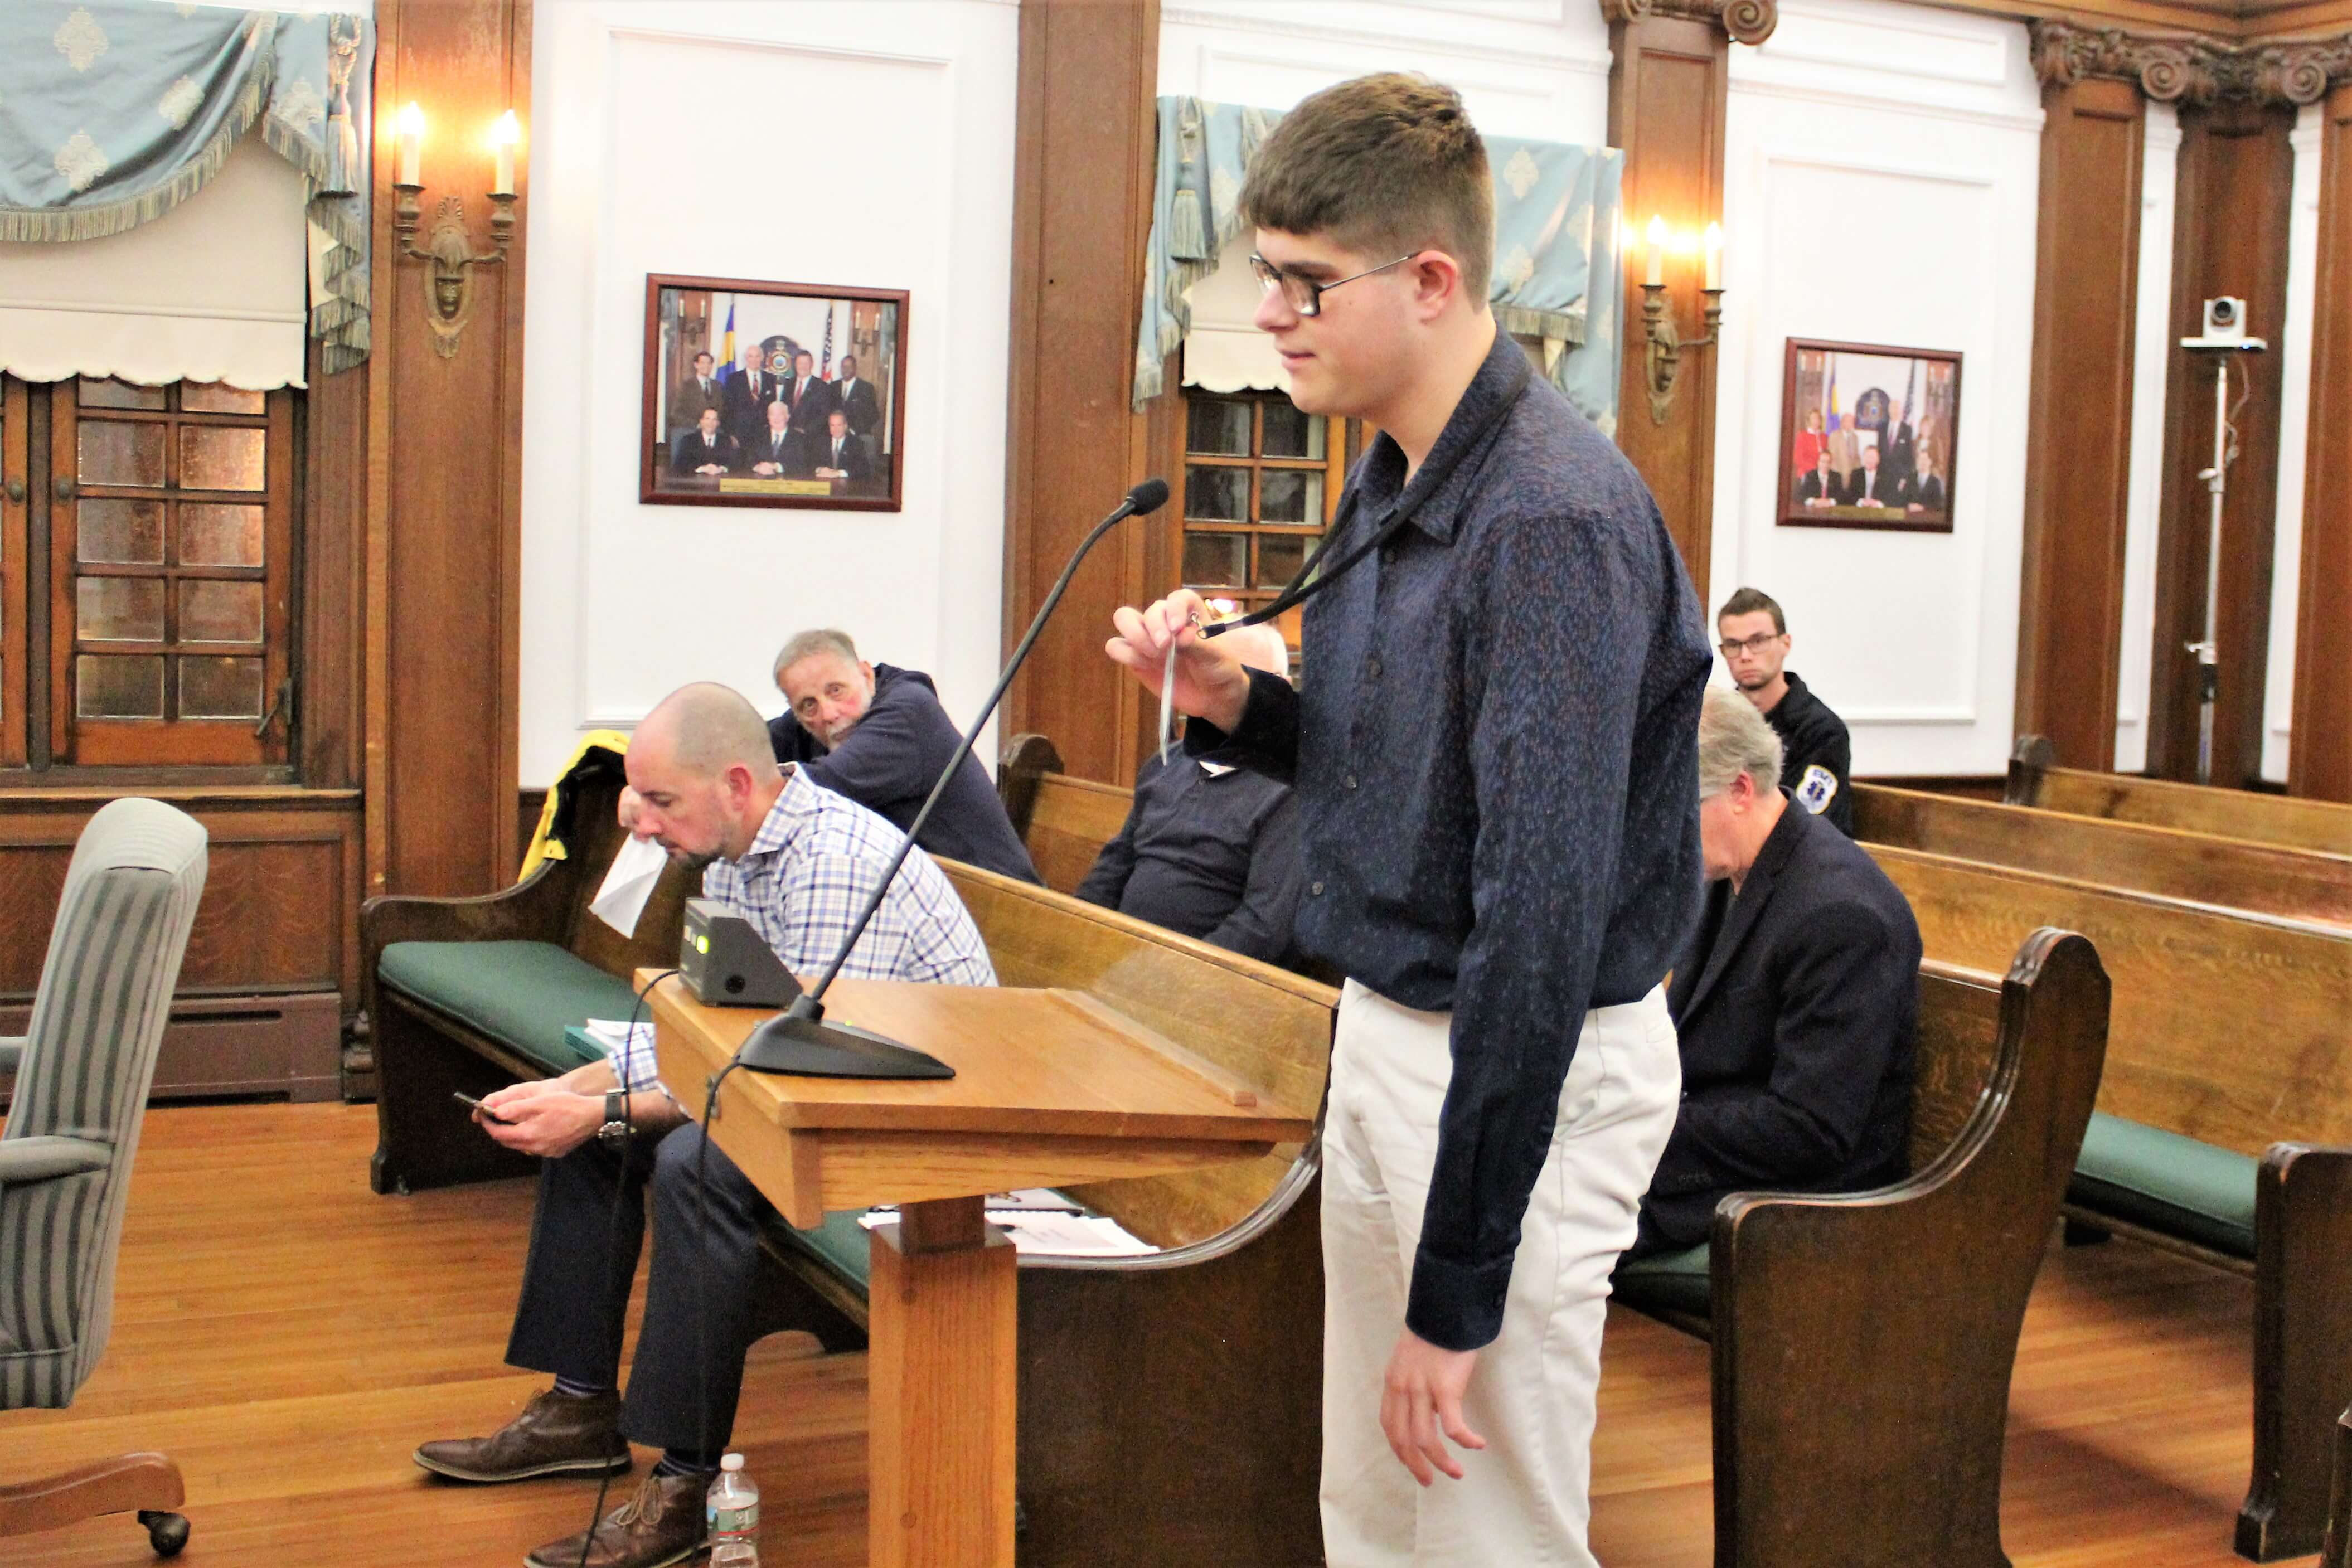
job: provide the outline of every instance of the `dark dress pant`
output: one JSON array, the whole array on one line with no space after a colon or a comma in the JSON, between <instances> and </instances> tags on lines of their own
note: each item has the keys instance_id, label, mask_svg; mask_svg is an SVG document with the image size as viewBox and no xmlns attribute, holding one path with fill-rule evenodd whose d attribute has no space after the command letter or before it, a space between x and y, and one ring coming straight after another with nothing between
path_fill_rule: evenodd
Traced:
<instances>
[{"instance_id":1,"label":"dark dress pant","mask_svg":"<svg viewBox=\"0 0 2352 1568\"><path fill-rule=\"evenodd\" d=\"M592 1141L565 1156L544 1161L520 1296L507 1355L509 1364L601 1388L616 1385L627 1309L650 1205L654 1242L646 1308L624 1406L621 1428L631 1440L647 1446L713 1452L724 1447L731 1431L748 1347L766 1330L759 1323L760 1228L772 1218L772 1207L721 1151L709 1149L698 1187L696 1164L703 1141L700 1127L689 1122L656 1138L634 1138L625 1157Z\"/></svg>"}]
</instances>

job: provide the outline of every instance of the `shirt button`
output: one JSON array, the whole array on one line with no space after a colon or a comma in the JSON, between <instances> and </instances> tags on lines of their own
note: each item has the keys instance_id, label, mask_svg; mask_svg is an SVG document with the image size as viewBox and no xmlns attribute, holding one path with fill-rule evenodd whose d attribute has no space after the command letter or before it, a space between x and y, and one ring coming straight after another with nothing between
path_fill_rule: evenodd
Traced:
<instances>
[{"instance_id":1,"label":"shirt button","mask_svg":"<svg viewBox=\"0 0 2352 1568\"><path fill-rule=\"evenodd\" d=\"M1355 790L1358 787L1358 779L1351 774L1345 777L1344 787L1349 790Z\"/></svg>"},{"instance_id":2,"label":"shirt button","mask_svg":"<svg viewBox=\"0 0 2352 1568\"><path fill-rule=\"evenodd\" d=\"M1323 894L1325 884L1320 881L1317 881L1310 884L1309 891L1311 895L1319 896Z\"/></svg>"},{"instance_id":3,"label":"shirt button","mask_svg":"<svg viewBox=\"0 0 2352 1568\"><path fill-rule=\"evenodd\" d=\"M1379 678L1382 672L1382 663L1378 657L1372 657L1367 663L1367 672L1369 676L1375 679Z\"/></svg>"}]
</instances>

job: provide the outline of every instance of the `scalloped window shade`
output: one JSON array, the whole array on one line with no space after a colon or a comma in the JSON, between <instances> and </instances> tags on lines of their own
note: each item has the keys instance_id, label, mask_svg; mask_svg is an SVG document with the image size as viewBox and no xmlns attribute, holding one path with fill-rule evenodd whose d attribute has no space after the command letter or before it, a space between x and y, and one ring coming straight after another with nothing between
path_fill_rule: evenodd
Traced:
<instances>
[{"instance_id":1,"label":"scalloped window shade","mask_svg":"<svg viewBox=\"0 0 2352 1568\"><path fill-rule=\"evenodd\" d=\"M1254 390L1287 392L1287 382L1271 336L1255 327L1253 318L1263 296L1248 262L1255 241L1254 229L1237 235L1220 252L1217 269L1193 285L1185 294L1192 309L1192 327L1182 349L1182 382L1215 392Z\"/></svg>"},{"instance_id":2,"label":"scalloped window shade","mask_svg":"<svg viewBox=\"0 0 2352 1568\"><path fill-rule=\"evenodd\" d=\"M163 217L112 236L67 243L0 243L0 369L26 381L49 382L82 375L157 384L184 380L261 390L304 385L309 240L302 174L254 134L235 145L217 177Z\"/></svg>"}]
</instances>

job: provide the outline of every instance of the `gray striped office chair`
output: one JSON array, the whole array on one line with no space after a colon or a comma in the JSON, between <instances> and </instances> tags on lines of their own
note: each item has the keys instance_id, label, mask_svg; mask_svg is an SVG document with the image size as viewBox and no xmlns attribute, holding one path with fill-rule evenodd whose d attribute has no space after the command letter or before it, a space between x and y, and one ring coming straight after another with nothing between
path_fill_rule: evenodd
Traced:
<instances>
[{"instance_id":1,"label":"gray striped office chair","mask_svg":"<svg viewBox=\"0 0 2352 1568\"><path fill-rule=\"evenodd\" d=\"M108 1339L118 1247L142 1118L175 984L207 870L205 831L186 814L151 800L121 799L95 812L78 842L62 896L26 1038L0 1040L0 1068L16 1073L6 1127L0 1134L0 1409L67 1406L95 1368ZM174 1556L188 1539L179 1469L160 1454L139 1454L101 1461L44 1480L0 1485L0 1537L54 1528L102 1514L136 1511L158 1554Z\"/></svg>"}]
</instances>

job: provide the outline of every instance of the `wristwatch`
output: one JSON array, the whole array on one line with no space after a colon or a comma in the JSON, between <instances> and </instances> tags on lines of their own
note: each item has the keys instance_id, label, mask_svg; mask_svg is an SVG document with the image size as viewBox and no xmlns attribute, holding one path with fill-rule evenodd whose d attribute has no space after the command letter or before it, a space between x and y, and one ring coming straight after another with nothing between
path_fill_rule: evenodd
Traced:
<instances>
[{"instance_id":1,"label":"wristwatch","mask_svg":"<svg viewBox=\"0 0 2352 1568\"><path fill-rule=\"evenodd\" d=\"M631 1129L628 1118L628 1097L625 1090L616 1088L604 1093L604 1119L597 1132L597 1137L609 1149L618 1153L625 1147Z\"/></svg>"}]
</instances>

